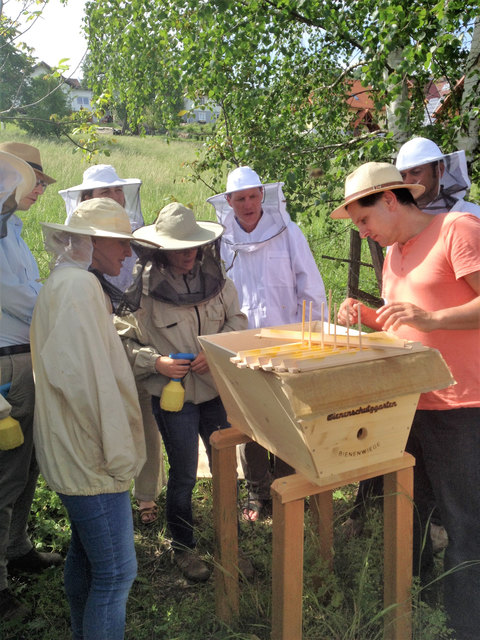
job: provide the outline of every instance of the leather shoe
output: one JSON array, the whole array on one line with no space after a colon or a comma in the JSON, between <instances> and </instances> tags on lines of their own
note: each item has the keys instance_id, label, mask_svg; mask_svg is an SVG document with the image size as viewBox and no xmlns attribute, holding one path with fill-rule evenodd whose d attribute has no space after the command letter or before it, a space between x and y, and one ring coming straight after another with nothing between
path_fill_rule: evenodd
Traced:
<instances>
[{"instance_id":1,"label":"leather shoe","mask_svg":"<svg viewBox=\"0 0 480 640\"><path fill-rule=\"evenodd\" d=\"M18 557L10 559L8 563L8 571L19 571L31 573L39 573L48 568L54 566L59 566L64 561L60 554L52 552L53 553L40 552L33 548L28 553Z\"/></svg>"},{"instance_id":2,"label":"leather shoe","mask_svg":"<svg viewBox=\"0 0 480 640\"><path fill-rule=\"evenodd\" d=\"M206 563L200 558L195 550L186 550L184 551L175 551L174 559L176 564L183 574L185 578L195 582L202 582L208 580L211 572Z\"/></svg>"},{"instance_id":3,"label":"leather shoe","mask_svg":"<svg viewBox=\"0 0 480 640\"><path fill-rule=\"evenodd\" d=\"M0 620L5 621L23 620L25 618L32 612L29 607L16 598L10 590L7 588L0 591Z\"/></svg>"},{"instance_id":4,"label":"leather shoe","mask_svg":"<svg viewBox=\"0 0 480 640\"><path fill-rule=\"evenodd\" d=\"M246 580L252 580L255 574L255 570L253 564L248 556L239 547L238 556L238 567L240 578Z\"/></svg>"}]
</instances>

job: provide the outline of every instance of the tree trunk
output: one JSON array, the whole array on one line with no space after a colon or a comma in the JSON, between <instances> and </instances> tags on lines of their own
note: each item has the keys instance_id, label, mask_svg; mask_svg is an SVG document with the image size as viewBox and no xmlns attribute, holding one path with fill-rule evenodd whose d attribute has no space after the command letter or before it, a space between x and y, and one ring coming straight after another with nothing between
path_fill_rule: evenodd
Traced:
<instances>
[{"instance_id":1,"label":"tree trunk","mask_svg":"<svg viewBox=\"0 0 480 640\"><path fill-rule=\"evenodd\" d=\"M405 125L405 120L402 120L400 103L408 99L408 87L405 79L403 79L401 91L393 101L386 105L387 126L389 131L393 132L394 138L399 145L407 141L410 133ZM403 49L398 49L389 53L388 60L388 64L390 68L394 69L398 67L403 58ZM392 80L388 78L389 72L386 68L384 72L385 79L392 84Z\"/></svg>"},{"instance_id":2,"label":"tree trunk","mask_svg":"<svg viewBox=\"0 0 480 640\"><path fill-rule=\"evenodd\" d=\"M480 153L480 143L479 139L480 129L480 123L477 112L473 107L478 105L478 97L480 94L480 17L478 17L475 22L470 51L466 62L464 88L461 103L461 114L466 113L470 114L467 128L460 131L457 140L457 147L466 151L467 161L472 161L474 157Z\"/></svg>"}]
</instances>

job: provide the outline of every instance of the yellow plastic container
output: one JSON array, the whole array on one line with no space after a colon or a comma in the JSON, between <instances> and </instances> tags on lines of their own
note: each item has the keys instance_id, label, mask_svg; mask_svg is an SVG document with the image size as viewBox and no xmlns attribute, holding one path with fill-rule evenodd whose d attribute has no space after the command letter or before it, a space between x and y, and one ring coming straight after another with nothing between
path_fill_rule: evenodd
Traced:
<instances>
[{"instance_id":1,"label":"yellow plastic container","mask_svg":"<svg viewBox=\"0 0 480 640\"><path fill-rule=\"evenodd\" d=\"M23 434L19 422L10 416L8 416L0 420L0 450L8 450L13 449L23 444L24 440Z\"/></svg>"},{"instance_id":2,"label":"yellow plastic container","mask_svg":"<svg viewBox=\"0 0 480 640\"><path fill-rule=\"evenodd\" d=\"M160 400L160 406L162 410L173 412L179 412L183 408L185 392L180 379L172 378L163 389ZM195 359L195 355L190 353L178 353L174 354L169 354L170 358L177 359L191 360Z\"/></svg>"},{"instance_id":3,"label":"yellow plastic container","mask_svg":"<svg viewBox=\"0 0 480 640\"><path fill-rule=\"evenodd\" d=\"M163 389L160 400L160 406L164 411L177 412L183 408L185 391L180 380L178 379L171 379Z\"/></svg>"}]
</instances>

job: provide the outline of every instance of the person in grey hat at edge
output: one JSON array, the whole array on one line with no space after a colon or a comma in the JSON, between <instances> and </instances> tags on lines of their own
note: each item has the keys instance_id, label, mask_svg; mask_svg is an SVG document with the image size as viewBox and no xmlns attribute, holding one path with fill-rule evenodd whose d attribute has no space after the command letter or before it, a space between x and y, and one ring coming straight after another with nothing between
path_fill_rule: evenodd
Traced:
<instances>
[{"instance_id":1,"label":"person in grey hat at edge","mask_svg":"<svg viewBox=\"0 0 480 640\"><path fill-rule=\"evenodd\" d=\"M39 551L34 548L27 531L27 525L38 476L38 468L35 457L33 438L33 420L35 396L30 351L30 324L35 303L41 287L39 271L34 257L21 236L23 223L15 211L27 212L54 179L44 173L39 150L31 145L13 142L0 143L0 153L10 157L10 168L13 161L25 180L16 185L14 201L0 217L0 271L1 275L0 298L1 313L0 322L0 377L3 384L10 384L7 400L11 406L11 417L19 422L23 436L23 444L12 449L0 451L0 621L26 617L30 612L29 607L12 593L8 584L7 575L18 571L30 573L36 573L62 563L60 554Z\"/></svg>"}]
</instances>

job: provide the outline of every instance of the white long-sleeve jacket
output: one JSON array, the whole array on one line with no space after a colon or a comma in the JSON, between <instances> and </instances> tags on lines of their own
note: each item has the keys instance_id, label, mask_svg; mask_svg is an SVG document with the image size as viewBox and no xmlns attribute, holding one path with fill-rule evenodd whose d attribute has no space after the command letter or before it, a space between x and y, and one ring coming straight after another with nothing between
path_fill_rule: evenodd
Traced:
<instances>
[{"instance_id":1,"label":"white long-sleeve jacket","mask_svg":"<svg viewBox=\"0 0 480 640\"><path fill-rule=\"evenodd\" d=\"M40 291L33 317L31 331L32 356L36 390L34 440L39 467L51 489L69 495L92 495L127 491L132 479L140 472L145 460L145 445L142 419L133 374L107 308L104 293L96 277L85 269L74 267L56 267Z\"/></svg>"}]
</instances>

